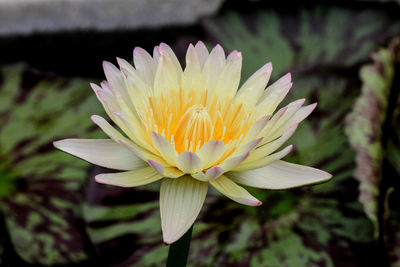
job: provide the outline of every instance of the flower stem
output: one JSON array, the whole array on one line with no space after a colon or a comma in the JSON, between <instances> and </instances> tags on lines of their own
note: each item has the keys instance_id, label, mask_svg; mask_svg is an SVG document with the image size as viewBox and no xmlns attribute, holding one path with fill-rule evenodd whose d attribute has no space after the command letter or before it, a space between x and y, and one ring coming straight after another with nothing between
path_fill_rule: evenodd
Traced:
<instances>
[{"instance_id":1,"label":"flower stem","mask_svg":"<svg viewBox=\"0 0 400 267\"><path fill-rule=\"evenodd\" d=\"M187 263L188 256L190 245L193 227L193 224L188 231L177 241L173 243L170 245L168 257L166 267L185 267Z\"/></svg>"}]
</instances>

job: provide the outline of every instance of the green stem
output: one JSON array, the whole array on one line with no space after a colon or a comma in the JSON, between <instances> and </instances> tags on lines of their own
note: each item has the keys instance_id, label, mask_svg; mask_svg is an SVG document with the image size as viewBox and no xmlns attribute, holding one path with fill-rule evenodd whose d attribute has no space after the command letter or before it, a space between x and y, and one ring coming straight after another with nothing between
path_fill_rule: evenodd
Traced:
<instances>
[{"instance_id":1,"label":"green stem","mask_svg":"<svg viewBox=\"0 0 400 267\"><path fill-rule=\"evenodd\" d=\"M185 267L187 263L188 256L190 245L193 227L193 224L190 229L177 241L173 243L170 245L168 257L166 267Z\"/></svg>"}]
</instances>

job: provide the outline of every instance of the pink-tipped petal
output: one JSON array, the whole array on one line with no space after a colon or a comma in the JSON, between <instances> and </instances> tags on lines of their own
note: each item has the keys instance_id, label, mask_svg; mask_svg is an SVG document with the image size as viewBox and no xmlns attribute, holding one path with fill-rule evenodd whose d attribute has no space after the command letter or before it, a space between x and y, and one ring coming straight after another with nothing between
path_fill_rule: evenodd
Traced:
<instances>
[{"instance_id":1,"label":"pink-tipped petal","mask_svg":"<svg viewBox=\"0 0 400 267\"><path fill-rule=\"evenodd\" d=\"M241 172L232 172L227 175L236 182L245 185L258 188L269 189L286 189L296 187L323 182L331 179L332 175L324 171L314 168L278 160L262 168Z\"/></svg>"},{"instance_id":2,"label":"pink-tipped petal","mask_svg":"<svg viewBox=\"0 0 400 267\"><path fill-rule=\"evenodd\" d=\"M263 203L254 197L246 190L240 186L236 184L230 179L223 175L218 178L210 181L211 185L221 193L231 199L241 204L247 205L250 206L259 206Z\"/></svg>"},{"instance_id":3,"label":"pink-tipped petal","mask_svg":"<svg viewBox=\"0 0 400 267\"><path fill-rule=\"evenodd\" d=\"M105 184L123 187L132 187L139 186L151 183L161 179L163 177L157 173L150 167L145 167L126 172L112 173L107 173L96 175L95 178L96 182L100 183Z\"/></svg>"},{"instance_id":4,"label":"pink-tipped petal","mask_svg":"<svg viewBox=\"0 0 400 267\"><path fill-rule=\"evenodd\" d=\"M199 181L189 176L184 176L177 179L163 179L160 190L160 209L162 226L163 238L165 243L170 244L174 242L184 235L194 222L198 215L204 202L208 189L208 183Z\"/></svg>"},{"instance_id":5,"label":"pink-tipped petal","mask_svg":"<svg viewBox=\"0 0 400 267\"><path fill-rule=\"evenodd\" d=\"M189 174L196 173L202 170L203 169L203 165L201 160L195 153L187 151L183 151L178 157L177 162L177 167L184 172Z\"/></svg>"}]
</instances>

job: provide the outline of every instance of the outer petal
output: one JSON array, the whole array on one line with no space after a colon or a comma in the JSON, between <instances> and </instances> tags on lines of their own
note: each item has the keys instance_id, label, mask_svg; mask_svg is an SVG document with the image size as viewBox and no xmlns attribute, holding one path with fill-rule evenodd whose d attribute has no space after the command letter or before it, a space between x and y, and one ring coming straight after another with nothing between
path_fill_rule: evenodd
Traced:
<instances>
[{"instance_id":1,"label":"outer petal","mask_svg":"<svg viewBox=\"0 0 400 267\"><path fill-rule=\"evenodd\" d=\"M184 172L189 174L193 173L197 173L203 169L203 165L201 160L195 153L187 151L184 151L178 156L177 163L178 168Z\"/></svg>"},{"instance_id":2,"label":"outer petal","mask_svg":"<svg viewBox=\"0 0 400 267\"><path fill-rule=\"evenodd\" d=\"M262 204L263 203L254 197L246 190L240 186L236 184L230 179L223 175L218 178L210 181L211 185L218 190L218 191L226 196L231 199L241 204L252 206L258 206Z\"/></svg>"},{"instance_id":3,"label":"outer petal","mask_svg":"<svg viewBox=\"0 0 400 267\"><path fill-rule=\"evenodd\" d=\"M225 145L223 141L209 141L203 145L197 153L197 154L200 158L203 164L203 168L206 169L213 165L213 164L219 160L224 153L225 151Z\"/></svg>"},{"instance_id":4,"label":"outer petal","mask_svg":"<svg viewBox=\"0 0 400 267\"><path fill-rule=\"evenodd\" d=\"M272 114L276 108L287 94L292 86L291 77L290 73L288 73L266 89L260 98L259 102L256 107L257 115Z\"/></svg>"},{"instance_id":5,"label":"outer petal","mask_svg":"<svg viewBox=\"0 0 400 267\"><path fill-rule=\"evenodd\" d=\"M163 238L165 243L170 244L177 240L191 227L199 213L204 202L208 188L208 183L199 181L189 176L185 176L177 179L164 179L161 185L160 194L160 206L162 226Z\"/></svg>"},{"instance_id":6,"label":"outer petal","mask_svg":"<svg viewBox=\"0 0 400 267\"><path fill-rule=\"evenodd\" d=\"M211 96L213 96L213 92L214 92L217 81L221 73L225 66L226 61L225 58L225 54L223 49L220 45L216 45L211 52L206 61L203 68L203 75L205 84L205 88L207 89L209 93L208 96L208 100L207 105L211 104Z\"/></svg>"},{"instance_id":7,"label":"outer petal","mask_svg":"<svg viewBox=\"0 0 400 267\"><path fill-rule=\"evenodd\" d=\"M53 143L55 147L61 150L83 159L93 164L112 169L123 170L130 170L145 166L145 162L139 158L130 151L114 141L110 139L64 139Z\"/></svg>"},{"instance_id":8,"label":"outer petal","mask_svg":"<svg viewBox=\"0 0 400 267\"><path fill-rule=\"evenodd\" d=\"M291 163L278 160L262 168L241 172L232 172L227 175L236 182L241 184L258 188L269 189L286 189L311 184L323 182L329 180L332 176L331 174L315 168Z\"/></svg>"},{"instance_id":9,"label":"outer petal","mask_svg":"<svg viewBox=\"0 0 400 267\"><path fill-rule=\"evenodd\" d=\"M251 107L255 106L258 100L261 96L270 78L272 70L272 64L269 62L252 75L243 85L239 90L235 98L236 101L242 103Z\"/></svg>"},{"instance_id":10,"label":"outer petal","mask_svg":"<svg viewBox=\"0 0 400 267\"><path fill-rule=\"evenodd\" d=\"M314 103L300 108L291 116L287 119L285 121L279 128L275 127L273 134L268 139L274 138L281 135L286 131L287 131L290 126L296 123L299 123L310 115L312 111L316 108L317 104L318 103Z\"/></svg>"},{"instance_id":11,"label":"outer petal","mask_svg":"<svg viewBox=\"0 0 400 267\"><path fill-rule=\"evenodd\" d=\"M253 140L257 137L267 124L268 123L271 116L269 115L265 115L267 116L263 116L254 123L247 134L242 142L245 143L249 142Z\"/></svg>"},{"instance_id":12,"label":"outer petal","mask_svg":"<svg viewBox=\"0 0 400 267\"><path fill-rule=\"evenodd\" d=\"M275 151L289 139L294 133L297 128L298 124L297 123L293 125L282 135L282 136L269 143L259 147L252 151L252 152L247 161L248 162L254 161L263 157L267 156Z\"/></svg>"},{"instance_id":13,"label":"outer petal","mask_svg":"<svg viewBox=\"0 0 400 267\"><path fill-rule=\"evenodd\" d=\"M181 79L181 73L178 73L170 57L163 53L161 53L158 64L155 76L154 83L154 96L165 96L168 92L173 92L177 93L179 91L181 84L180 85Z\"/></svg>"},{"instance_id":14,"label":"outer petal","mask_svg":"<svg viewBox=\"0 0 400 267\"><path fill-rule=\"evenodd\" d=\"M216 87L214 91L216 95L229 99L233 98L238 88L240 80L241 73L242 59L242 54L235 50L227 58L225 67L221 73L217 81Z\"/></svg>"},{"instance_id":15,"label":"outer petal","mask_svg":"<svg viewBox=\"0 0 400 267\"><path fill-rule=\"evenodd\" d=\"M284 157L293 150L293 145L289 145L280 151L262 158L254 161L250 162L245 161L238 165L231 170L236 171L238 171L255 169L260 168L269 164L270 164L275 161L279 160Z\"/></svg>"},{"instance_id":16,"label":"outer petal","mask_svg":"<svg viewBox=\"0 0 400 267\"><path fill-rule=\"evenodd\" d=\"M99 183L107 184L112 185L124 187L133 187L147 184L161 179L164 176L159 175L153 168L149 167L142 168L126 172L114 173L109 173L96 175L95 180Z\"/></svg>"},{"instance_id":17,"label":"outer petal","mask_svg":"<svg viewBox=\"0 0 400 267\"><path fill-rule=\"evenodd\" d=\"M186 67L183 73L181 86L186 91L193 91L193 93L196 93L200 97L201 93L204 89L203 81L202 77L201 66L196 52L195 49L192 44L190 44L186 55Z\"/></svg>"},{"instance_id":18,"label":"outer petal","mask_svg":"<svg viewBox=\"0 0 400 267\"><path fill-rule=\"evenodd\" d=\"M149 53L143 49L139 47L135 47L133 54L134 63L136 68L136 69L145 80L152 88L153 85L156 68L156 63Z\"/></svg>"},{"instance_id":19,"label":"outer petal","mask_svg":"<svg viewBox=\"0 0 400 267\"><path fill-rule=\"evenodd\" d=\"M202 67L203 67L209 55L208 49L206 47L202 41L198 41L195 46L195 49L199 59L201 66Z\"/></svg>"}]
</instances>

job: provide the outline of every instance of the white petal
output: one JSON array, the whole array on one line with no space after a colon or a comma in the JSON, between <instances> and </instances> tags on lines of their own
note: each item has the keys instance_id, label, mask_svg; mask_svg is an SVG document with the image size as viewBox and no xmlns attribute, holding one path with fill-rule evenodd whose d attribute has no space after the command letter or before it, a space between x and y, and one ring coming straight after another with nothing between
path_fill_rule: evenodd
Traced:
<instances>
[{"instance_id":1,"label":"white petal","mask_svg":"<svg viewBox=\"0 0 400 267\"><path fill-rule=\"evenodd\" d=\"M203 165L201 160L195 153L187 151L183 151L178 157L177 162L177 167L184 172L189 174L198 172L202 170L203 169Z\"/></svg>"},{"instance_id":2,"label":"white petal","mask_svg":"<svg viewBox=\"0 0 400 267\"><path fill-rule=\"evenodd\" d=\"M201 171L190 175L193 177L201 181L209 181L217 178L224 173L224 170L221 168L217 166L216 166L207 170L205 174L203 171Z\"/></svg>"},{"instance_id":3,"label":"white petal","mask_svg":"<svg viewBox=\"0 0 400 267\"><path fill-rule=\"evenodd\" d=\"M164 137L154 132L152 132L152 136L153 144L167 162L172 165L176 165L176 162L178 155L173 145Z\"/></svg>"},{"instance_id":4,"label":"white petal","mask_svg":"<svg viewBox=\"0 0 400 267\"><path fill-rule=\"evenodd\" d=\"M213 92L214 92L217 81L221 73L225 66L226 61L225 59L225 55L224 51L220 45L218 45L213 48L204 65L203 70L203 74L205 85L205 87L208 91L208 100L207 105L211 104L211 96L213 96Z\"/></svg>"},{"instance_id":5,"label":"white petal","mask_svg":"<svg viewBox=\"0 0 400 267\"><path fill-rule=\"evenodd\" d=\"M159 51L160 55L164 55L165 56L171 61L177 72L178 77L180 78L180 76L182 73L182 68L180 63L172 49L167 44L163 43L161 43L159 47Z\"/></svg>"},{"instance_id":6,"label":"white petal","mask_svg":"<svg viewBox=\"0 0 400 267\"><path fill-rule=\"evenodd\" d=\"M166 54L161 53L158 64L154 80L154 96L165 96L169 92L173 92L178 93L181 85L181 74L178 75L177 71L174 66L170 58Z\"/></svg>"},{"instance_id":7,"label":"white petal","mask_svg":"<svg viewBox=\"0 0 400 267\"><path fill-rule=\"evenodd\" d=\"M309 116L314 109L316 108L317 104L318 103L314 103L300 108L291 116L278 128L279 127L274 127L274 132L269 139L282 135L290 126L296 123L299 123Z\"/></svg>"},{"instance_id":8,"label":"white petal","mask_svg":"<svg viewBox=\"0 0 400 267\"><path fill-rule=\"evenodd\" d=\"M270 142L275 139L279 137L291 126L297 122L289 122L293 124L288 125L290 118L292 118L301 108L305 101L305 99L300 99L293 102L292 102L285 107L284 106L284 111L281 116L277 119L273 125L267 125L263 131L262 132L264 138L261 144L264 144Z\"/></svg>"},{"instance_id":9,"label":"white petal","mask_svg":"<svg viewBox=\"0 0 400 267\"><path fill-rule=\"evenodd\" d=\"M238 92L235 98L235 101L242 103L251 107L256 105L257 101L261 96L270 78L272 70L272 64L269 62L252 75L241 87Z\"/></svg>"},{"instance_id":10,"label":"white petal","mask_svg":"<svg viewBox=\"0 0 400 267\"><path fill-rule=\"evenodd\" d=\"M263 203L254 197L246 190L240 186L236 184L230 179L223 175L218 178L219 179L212 180L210 181L211 185L215 188L221 193L231 199L241 204L252 206L258 206L262 204Z\"/></svg>"},{"instance_id":11,"label":"white petal","mask_svg":"<svg viewBox=\"0 0 400 267\"><path fill-rule=\"evenodd\" d=\"M270 118L270 115L266 115L257 120L251 127L249 131L246 135L246 136L242 142L242 143L246 143L251 141L257 138L261 132L267 124Z\"/></svg>"},{"instance_id":12,"label":"white petal","mask_svg":"<svg viewBox=\"0 0 400 267\"><path fill-rule=\"evenodd\" d=\"M298 124L297 123L293 125L282 135L282 136L269 143L259 147L252 151L252 152L247 160L247 162L251 162L267 156L275 151L289 139L294 133L297 128Z\"/></svg>"},{"instance_id":13,"label":"white petal","mask_svg":"<svg viewBox=\"0 0 400 267\"><path fill-rule=\"evenodd\" d=\"M148 160L149 165L158 173L164 177L175 178L177 178L184 175L185 173L175 167L167 167L158 162L154 160Z\"/></svg>"},{"instance_id":14,"label":"white petal","mask_svg":"<svg viewBox=\"0 0 400 267\"><path fill-rule=\"evenodd\" d=\"M145 50L139 47L135 47L133 54L134 62L136 69L148 84L152 87L153 85L157 64L149 53Z\"/></svg>"},{"instance_id":15,"label":"white petal","mask_svg":"<svg viewBox=\"0 0 400 267\"><path fill-rule=\"evenodd\" d=\"M262 168L241 172L231 172L227 175L238 183L249 186L266 189L286 189L296 187L323 182L329 180L332 176L331 174L315 168L291 163L278 160Z\"/></svg>"},{"instance_id":16,"label":"white petal","mask_svg":"<svg viewBox=\"0 0 400 267\"><path fill-rule=\"evenodd\" d=\"M113 93L114 93L119 104L121 106L123 105L128 107L129 109L133 109L133 105L130 99L128 92L127 92L124 80L123 75L120 70L111 63L104 60L103 65L104 71L108 82Z\"/></svg>"},{"instance_id":17,"label":"white petal","mask_svg":"<svg viewBox=\"0 0 400 267\"><path fill-rule=\"evenodd\" d=\"M209 141L204 144L197 153L197 154L200 158L203 164L203 168L206 169L213 165L215 163L221 158L225 151L225 145L223 141Z\"/></svg>"},{"instance_id":18,"label":"white petal","mask_svg":"<svg viewBox=\"0 0 400 267\"><path fill-rule=\"evenodd\" d=\"M137 169L130 171L126 172L114 173L108 173L96 175L95 180L99 183L118 186L123 187L133 187L148 184L159 180L163 177L156 172L150 167L145 167L143 168Z\"/></svg>"},{"instance_id":19,"label":"white petal","mask_svg":"<svg viewBox=\"0 0 400 267\"><path fill-rule=\"evenodd\" d=\"M204 202L208 188L208 183L199 181L189 176L184 176L177 179L164 179L161 185L160 194L160 207L162 226L163 238L165 243L170 244L177 240L191 227L198 215Z\"/></svg>"},{"instance_id":20,"label":"white petal","mask_svg":"<svg viewBox=\"0 0 400 267\"><path fill-rule=\"evenodd\" d=\"M284 157L293 150L293 145L289 145L280 151L267 156L257 160L250 162L245 161L233 168L232 171L239 171L255 169L260 168L269 164L270 164L275 161L279 160Z\"/></svg>"},{"instance_id":21,"label":"white petal","mask_svg":"<svg viewBox=\"0 0 400 267\"><path fill-rule=\"evenodd\" d=\"M221 168L226 172L231 170L234 168L244 161L245 161L248 156L249 156L250 152L247 152L247 153L227 159L222 163L217 166Z\"/></svg>"},{"instance_id":22,"label":"white petal","mask_svg":"<svg viewBox=\"0 0 400 267\"><path fill-rule=\"evenodd\" d=\"M226 64L219 77L217 81L216 87L213 94L224 97L225 99L229 99L233 98L237 91L239 85L241 73L242 59L242 54L235 50L229 55L227 59Z\"/></svg>"},{"instance_id":23,"label":"white petal","mask_svg":"<svg viewBox=\"0 0 400 267\"><path fill-rule=\"evenodd\" d=\"M202 41L198 41L195 46L195 49L197 53L202 69L209 55L208 49L206 47Z\"/></svg>"},{"instance_id":24,"label":"white petal","mask_svg":"<svg viewBox=\"0 0 400 267\"><path fill-rule=\"evenodd\" d=\"M167 163L164 159L159 156L140 148L135 144L131 142L128 143L123 140L119 139L118 138L118 143L119 143L131 151L140 158L144 161L149 162L147 161L152 160L156 161L164 166L171 166L171 164Z\"/></svg>"},{"instance_id":25,"label":"white petal","mask_svg":"<svg viewBox=\"0 0 400 267\"><path fill-rule=\"evenodd\" d=\"M54 142L54 146L61 150L83 159L93 164L112 169L123 170L130 170L145 166L144 161L139 158L133 153L111 139L66 139Z\"/></svg>"},{"instance_id":26,"label":"white petal","mask_svg":"<svg viewBox=\"0 0 400 267\"><path fill-rule=\"evenodd\" d=\"M94 123L98 126L111 138L115 141L118 142L118 140L123 140L127 143L132 143L130 140L125 137L117 130L102 117L97 115L92 115L91 118Z\"/></svg>"},{"instance_id":27,"label":"white petal","mask_svg":"<svg viewBox=\"0 0 400 267\"><path fill-rule=\"evenodd\" d=\"M259 138L247 143L247 144L242 145L237 149L233 155L234 156L246 153L251 151L262 141L263 137Z\"/></svg>"},{"instance_id":28,"label":"white petal","mask_svg":"<svg viewBox=\"0 0 400 267\"><path fill-rule=\"evenodd\" d=\"M200 63L196 52L194 47L190 43L190 45L187 51L186 58L186 67L184 72L182 76L182 88L187 91L190 90L197 95L200 96L202 91L204 90L204 88L202 76Z\"/></svg>"},{"instance_id":29,"label":"white petal","mask_svg":"<svg viewBox=\"0 0 400 267\"><path fill-rule=\"evenodd\" d=\"M287 94L292 86L291 77L290 73L289 73L283 77L270 86L266 88L263 94L260 98L259 102L256 107L256 111L258 116L268 114L272 114L283 99Z\"/></svg>"}]
</instances>

